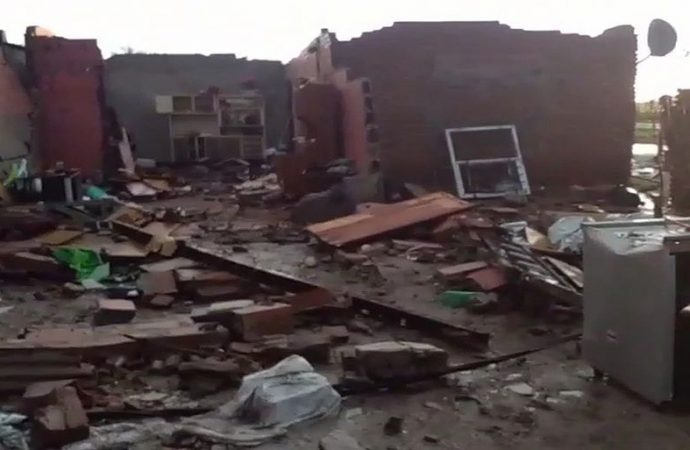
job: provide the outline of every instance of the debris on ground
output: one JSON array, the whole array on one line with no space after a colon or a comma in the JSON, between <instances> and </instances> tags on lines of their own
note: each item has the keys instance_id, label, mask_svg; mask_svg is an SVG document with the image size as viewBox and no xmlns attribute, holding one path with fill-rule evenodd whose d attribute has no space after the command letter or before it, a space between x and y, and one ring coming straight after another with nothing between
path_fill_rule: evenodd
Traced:
<instances>
[{"instance_id":1,"label":"debris on ground","mask_svg":"<svg viewBox=\"0 0 690 450\"><path fill-rule=\"evenodd\" d=\"M570 382L546 389L548 379L528 356L551 347L543 342L578 340L585 288L582 228L609 217L612 206L633 205L636 196L621 187L601 189L599 197L586 188L572 187L567 194L536 193L467 200L407 183L397 192L378 174L357 173L355 162L339 159L299 173L310 189L295 197L269 165L243 159L210 157L172 165L133 158L128 137L113 142L121 165L97 186L91 183L74 201L30 201L18 198L0 208L0 298L0 393L8 399L0 416L0 448L15 449L61 447L71 450L122 448L204 448L249 447L310 432L311 423L330 416L337 423L330 434L305 440L304 448L356 450L373 447L343 425L371 420L382 429L387 448L403 435L431 448L451 441L440 427L426 427L429 415L454 417L470 408L487 421L503 421L486 433L523 433L536 428L538 415L590 400L590 391L578 383L595 383L593 372L560 367ZM412 409L423 413L417 425L396 396L416 396ZM570 363L580 355L571 348L558 364L552 351L543 366ZM368 392L393 398L388 405L370 409ZM508 347L529 348L509 354L498 352ZM337 418L344 396L348 409Z\"/></svg>"}]
</instances>

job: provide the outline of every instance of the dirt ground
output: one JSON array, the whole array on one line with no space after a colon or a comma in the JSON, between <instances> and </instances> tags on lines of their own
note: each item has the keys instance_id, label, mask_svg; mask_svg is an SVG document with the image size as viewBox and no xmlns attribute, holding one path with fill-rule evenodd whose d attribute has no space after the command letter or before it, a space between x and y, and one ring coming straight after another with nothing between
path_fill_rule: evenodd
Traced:
<instances>
[{"instance_id":1,"label":"dirt ground","mask_svg":"<svg viewBox=\"0 0 690 450\"><path fill-rule=\"evenodd\" d=\"M284 440L263 445L262 449L316 449L322 437L336 429L343 430L358 440L362 447L373 450L460 449L644 449L657 450L690 448L690 421L686 415L662 411L634 396L606 379L594 380L592 371L580 357L577 345L571 342L519 359L477 370L451 375L442 380L402 391L352 396L344 399L342 409L337 417L293 428ZM239 260L299 277L332 289L343 295L351 294L375 299L491 334L490 351L481 355L426 336L421 332L387 324L377 330L377 335L431 342L448 350L453 363L472 361L481 356L490 356L533 347L579 330L579 323L557 324L517 309L496 314L480 315L446 308L434 301L441 287L432 279L438 264L413 262L399 255L378 254L372 257L373 267L354 267L346 271L327 254L306 243L278 244L270 242L244 243L241 253L236 246L217 244L223 239L214 239L215 244L206 245L224 249ZM37 281L30 285L18 285L6 282L0 287L1 305L13 308L0 314L0 337L16 337L25 327L89 321L94 309L94 296L84 295L76 299L65 298L57 287L49 283ZM384 424L392 415L403 419L402 434L388 437L383 431ZM252 216L236 220L237 224L262 226L263 219ZM136 320L159 316L160 312L141 310ZM206 399L209 404L220 403L232 393ZM305 258L312 255L317 261L316 267L306 267ZM338 371L331 367L325 369L326 375L335 380ZM516 384L524 390L516 394Z\"/></svg>"}]
</instances>

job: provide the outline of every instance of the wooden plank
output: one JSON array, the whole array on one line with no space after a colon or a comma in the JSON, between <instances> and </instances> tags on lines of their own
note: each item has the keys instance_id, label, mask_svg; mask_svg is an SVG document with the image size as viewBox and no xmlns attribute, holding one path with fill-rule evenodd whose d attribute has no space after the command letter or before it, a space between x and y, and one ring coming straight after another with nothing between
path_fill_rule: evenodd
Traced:
<instances>
[{"instance_id":1,"label":"wooden plank","mask_svg":"<svg viewBox=\"0 0 690 450\"><path fill-rule=\"evenodd\" d=\"M40 242L45 245L56 246L65 244L83 235L85 231L69 230L53 230L42 235L36 238Z\"/></svg>"},{"instance_id":2,"label":"wooden plank","mask_svg":"<svg viewBox=\"0 0 690 450\"><path fill-rule=\"evenodd\" d=\"M483 261L475 261L444 267L438 269L437 274L439 278L447 282L458 281L463 279L469 273L488 267L487 263Z\"/></svg>"},{"instance_id":3,"label":"wooden plank","mask_svg":"<svg viewBox=\"0 0 690 450\"><path fill-rule=\"evenodd\" d=\"M188 316L184 315L172 319L126 324L93 327L87 326L68 326L30 330L25 339L16 339L0 342L0 354L7 358L16 355L28 355L34 353L56 352L81 355L86 359L102 360L114 355L131 354L141 351L146 344L175 345L190 347L206 344L218 344L226 338L227 332L223 330L204 330L201 326L194 324Z\"/></svg>"},{"instance_id":4,"label":"wooden plank","mask_svg":"<svg viewBox=\"0 0 690 450\"><path fill-rule=\"evenodd\" d=\"M122 128L122 140L118 144L118 148L123 165L126 172L134 174L135 170L135 163L132 152L127 131L123 126Z\"/></svg>"},{"instance_id":5,"label":"wooden plank","mask_svg":"<svg viewBox=\"0 0 690 450\"><path fill-rule=\"evenodd\" d=\"M27 380L25 381L60 379L90 377L94 372L94 367L87 364L73 366L51 365L11 365L0 367L0 380L5 381L12 381Z\"/></svg>"},{"instance_id":6,"label":"wooden plank","mask_svg":"<svg viewBox=\"0 0 690 450\"><path fill-rule=\"evenodd\" d=\"M163 272L176 270L181 269L190 268L198 265L197 262L187 258L179 257L177 258L169 259L153 263L145 264L138 266L143 270L147 272Z\"/></svg>"},{"instance_id":7,"label":"wooden plank","mask_svg":"<svg viewBox=\"0 0 690 450\"><path fill-rule=\"evenodd\" d=\"M435 193L427 196L388 205L369 212L356 214L309 226L307 230L325 242L338 247L368 240L389 232L448 216L471 207L471 204L446 193Z\"/></svg>"}]
</instances>

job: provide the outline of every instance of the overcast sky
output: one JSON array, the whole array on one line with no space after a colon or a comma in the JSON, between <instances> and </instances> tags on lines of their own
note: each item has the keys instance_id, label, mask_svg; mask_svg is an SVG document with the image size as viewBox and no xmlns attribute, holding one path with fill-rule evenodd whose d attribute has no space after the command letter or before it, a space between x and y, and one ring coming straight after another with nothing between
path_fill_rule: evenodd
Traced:
<instances>
[{"instance_id":1,"label":"overcast sky","mask_svg":"<svg viewBox=\"0 0 690 450\"><path fill-rule=\"evenodd\" d=\"M651 58L638 67L637 100L648 100L681 88L690 88L690 57L685 56L690 49L690 17L687 0L559 0L347 0L336 2L315 0L3 0L0 12L0 28L6 31L10 41L21 44L25 27L29 25L41 25L67 38L97 38L105 57L129 47L146 53L233 53L255 59L275 59L286 61L297 54L324 28L328 28L342 39L356 37L363 32L389 25L395 21L440 21L498 20L513 27L538 30L550 29L594 35L619 24L632 24L640 36L639 58L647 55L646 30L651 18L662 18L672 23L679 33L678 50L664 58Z\"/></svg>"}]
</instances>

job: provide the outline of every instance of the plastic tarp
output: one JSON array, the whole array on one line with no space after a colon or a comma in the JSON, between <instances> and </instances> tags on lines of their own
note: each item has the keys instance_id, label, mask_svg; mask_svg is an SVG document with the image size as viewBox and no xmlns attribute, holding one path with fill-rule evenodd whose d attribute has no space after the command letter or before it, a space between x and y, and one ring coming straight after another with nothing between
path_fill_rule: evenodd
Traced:
<instances>
[{"instance_id":1,"label":"plastic tarp","mask_svg":"<svg viewBox=\"0 0 690 450\"><path fill-rule=\"evenodd\" d=\"M312 366L303 358L293 354L270 368L244 377L241 385L234 399L217 410L199 418L190 418L182 431L216 442L229 443L238 446L254 446L286 433L286 428L297 423L319 419L338 412L342 398L332 387L325 377L315 372Z\"/></svg>"},{"instance_id":2,"label":"plastic tarp","mask_svg":"<svg viewBox=\"0 0 690 450\"><path fill-rule=\"evenodd\" d=\"M312 366L300 356L292 355L270 368L245 377L234 399L210 413L185 419L179 424L170 424L163 422L164 426L143 422L139 424L119 424L122 428L100 429L92 439L68 446L66 450L107 450L123 447L115 447L118 432L126 437L125 445L157 437L182 438L188 436L195 436L205 441L239 447L253 447L285 435L289 426L299 423L319 419L338 412L342 399L325 377L315 372Z\"/></svg>"},{"instance_id":3,"label":"plastic tarp","mask_svg":"<svg viewBox=\"0 0 690 450\"><path fill-rule=\"evenodd\" d=\"M16 427L26 420L25 416L18 414L0 413L0 450L27 450L29 449L23 433Z\"/></svg>"},{"instance_id":4,"label":"plastic tarp","mask_svg":"<svg viewBox=\"0 0 690 450\"><path fill-rule=\"evenodd\" d=\"M260 426L277 426L286 427L293 424L326 416L338 410L341 400L340 396L331 386L325 377L315 372L313 368L306 360L298 356L294 355L285 359L273 367L244 377L242 384L237 394L236 400L240 403L238 414L243 417L251 419Z\"/></svg>"},{"instance_id":5,"label":"plastic tarp","mask_svg":"<svg viewBox=\"0 0 690 450\"><path fill-rule=\"evenodd\" d=\"M584 237L581 225L585 222L590 222L594 220L589 217L585 216L567 216L559 219L548 228L548 236L551 243L560 251L567 251L575 253L581 253L584 241Z\"/></svg>"}]
</instances>

